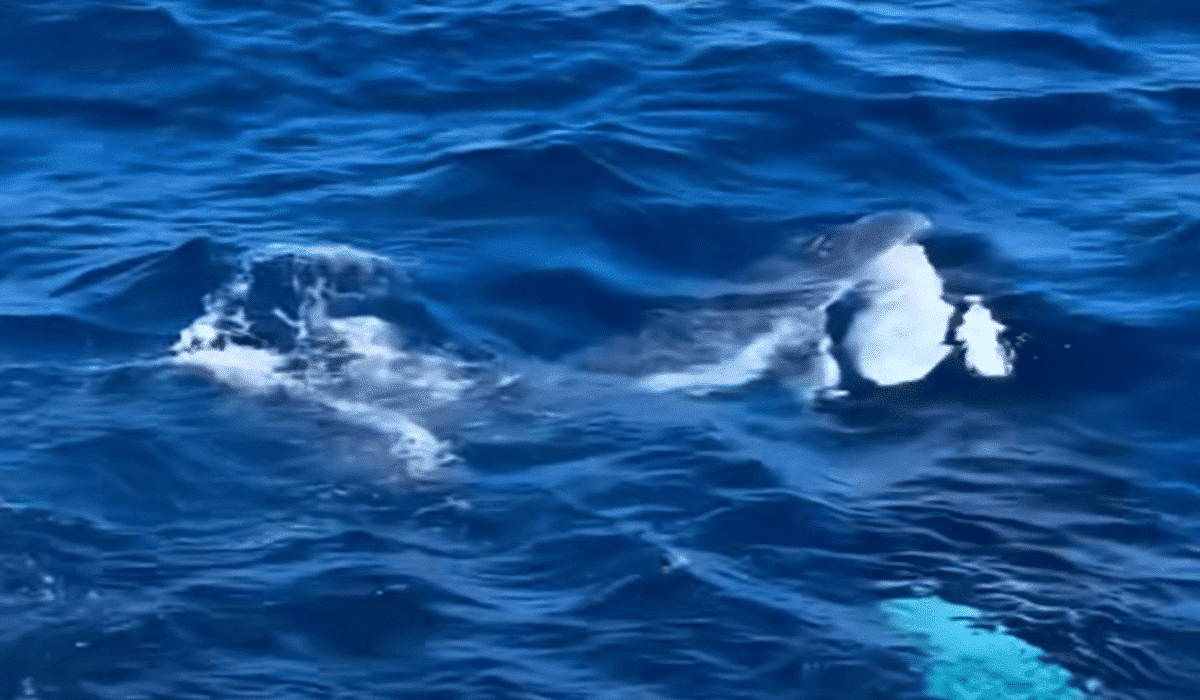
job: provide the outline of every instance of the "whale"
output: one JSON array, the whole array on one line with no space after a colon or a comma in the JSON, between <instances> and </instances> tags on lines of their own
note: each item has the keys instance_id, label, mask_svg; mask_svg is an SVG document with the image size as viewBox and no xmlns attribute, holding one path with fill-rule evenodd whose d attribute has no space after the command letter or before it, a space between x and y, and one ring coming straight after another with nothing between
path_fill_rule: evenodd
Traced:
<instances>
[{"instance_id":1,"label":"whale","mask_svg":"<svg viewBox=\"0 0 1200 700\"><path fill-rule=\"evenodd\" d=\"M890 626L916 645L924 655L923 670L926 696L943 700L1086 700L1087 695L1076 686L1077 682L1066 669L1046 659L1045 651L1015 636L1001 625L981 626L985 616L981 611L968 606L951 603L935 595L917 598L897 598L882 602L879 607Z\"/></svg>"},{"instance_id":2,"label":"whale","mask_svg":"<svg viewBox=\"0 0 1200 700\"><path fill-rule=\"evenodd\" d=\"M591 369L635 375L638 387L653 392L681 391L696 395L736 389L771 375L806 399L838 390L843 374L827 329L829 307L855 289L867 300L851 326L848 340L851 362L859 374L883 386L915 380L926 373L953 349L941 343L954 309L941 300L941 282L916 239L933 225L925 215L910 210L892 210L871 214L818 235L793 239L777 254L751 266L730 283L681 305L653 311L638 334L620 338L588 357ZM918 359L901 359L884 344L898 342L902 350ZM920 330L902 339L900 329Z\"/></svg>"},{"instance_id":3,"label":"whale","mask_svg":"<svg viewBox=\"0 0 1200 700\"><path fill-rule=\"evenodd\" d=\"M868 264L897 245L913 240L933 227L932 222L923 214L909 210L888 210L864 216L850 223L834 227L828 231L812 236L799 236L789 241L779 253L755 264L741 278L750 282L749 288L762 288L790 283L852 280ZM756 286L752 280L759 280Z\"/></svg>"},{"instance_id":4,"label":"whale","mask_svg":"<svg viewBox=\"0 0 1200 700\"><path fill-rule=\"evenodd\" d=\"M386 450L412 476L435 474L455 457L443 434L465 414L483 415L491 404L507 405L510 397L548 388L593 399L607 391L678 392L694 395L736 390L761 380L774 379L803 401L843 394L844 366L883 387L921 379L954 349L946 343L955 309L943 299L943 282L927 258L918 238L933 226L926 216L905 209L872 214L819 234L792 239L777 252L727 280L714 281L688 297L649 312L639 330L602 342L570 361L549 367L535 360L498 356L465 340L415 292L403 267L385 257L344 246L271 246L246 252L232 277L204 298L204 313L183 329L170 351L173 364L200 369L225 384L255 393L282 394L324 407L347 422L369 427L391 440ZM957 332L980 376L998 377L1011 370L1011 358L997 344L1002 327L975 298ZM828 328L830 307L852 291L863 300L837 348Z\"/></svg>"}]
</instances>

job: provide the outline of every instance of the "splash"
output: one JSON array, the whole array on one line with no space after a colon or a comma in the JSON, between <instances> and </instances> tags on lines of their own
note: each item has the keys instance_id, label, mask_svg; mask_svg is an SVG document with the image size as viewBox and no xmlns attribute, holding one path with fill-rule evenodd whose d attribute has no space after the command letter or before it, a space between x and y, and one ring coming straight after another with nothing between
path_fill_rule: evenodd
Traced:
<instances>
[{"instance_id":1,"label":"splash","mask_svg":"<svg viewBox=\"0 0 1200 700\"><path fill-rule=\"evenodd\" d=\"M642 379L639 384L642 388L657 392L681 390L697 395L744 385L765 375L776 363L776 357L786 349L808 352L810 363L808 385L814 391L834 386L840 381L840 371L830 351L829 337L813 332L813 325L809 320L796 317L783 317L775 320L770 330L754 338L750 343L722 362L694 366L685 371L653 374Z\"/></svg>"},{"instance_id":2,"label":"splash","mask_svg":"<svg viewBox=\"0 0 1200 700\"><path fill-rule=\"evenodd\" d=\"M174 364L201 368L226 385L252 392L279 392L325 406L343 419L375 430L392 438L391 453L412 476L430 475L453 458L447 444L418 422L419 414L458 399L475 383L471 365L430 345L420 324L391 323L385 316L412 318L411 307L399 303L405 288L402 270L387 259L347 247L272 247L247 255L237 275L205 299L206 312L183 330L171 350Z\"/></svg>"},{"instance_id":3,"label":"splash","mask_svg":"<svg viewBox=\"0 0 1200 700\"><path fill-rule=\"evenodd\" d=\"M978 296L970 296L965 299L970 304L956 333L956 338L964 345L964 361L969 370L980 376L996 378L1009 376L1013 370L1013 357L1011 349L1002 342L998 336L1007 328L996 321Z\"/></svg>"},{"instance_id":4,"label":"splash","mask_svg":"<svg viewBox=\"0 0 1200 700\"><path fill-rule=\"evenodd\" d=\"M981 617L980 611L931 597L889 600L881 606L891 625L913 638L930 659L925 674L927 695L944 700L1084 700L1084 693L1070 685L1071 674L1061 667L1042 660L1042 650L1008 633L1002 628L992 630L973 626Z\"/></svg>"}]
</instances>

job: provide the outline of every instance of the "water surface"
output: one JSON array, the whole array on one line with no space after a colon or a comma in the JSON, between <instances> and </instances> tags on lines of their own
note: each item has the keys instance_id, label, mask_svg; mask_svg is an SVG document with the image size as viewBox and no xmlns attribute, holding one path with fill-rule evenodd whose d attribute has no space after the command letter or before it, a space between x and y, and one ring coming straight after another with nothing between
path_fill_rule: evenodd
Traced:
<instances>
[{"instance_id":1,"label":"water surface","mask_svg":"<svg viewBox=\"0 0 1200 700\"><path fill-rule=\"evenodd\" d=\"M0 465L0 698L930 698L928 649L888 622L884 600L933 598L972 608L1068 672L1072 689L1093 698L1191 700L1200 688L1200 484L1197 461L1200 106L1200 13L1181 0L865 2L440 2L185 0L133 1L8 0L0 14ZM953 357L920 382L886 389L851 380L848 395L808 405L772 377L717 396L643 392L579 368L589 349L637 332L656 308L682 308L798 237L886 208L920 210L936 224L923 243L951 298L980 295L1016 356L1011 378L980 379ZM362 312L400 328L404 347L500 389L422 405L412 374L398 393L374 392L358 413L292 390L255 391L169 361L171 347L247 260L273 244L306 254L335 247L386 262L389 301ZM387 429L414 415L450 456L414 478ZM300 302L287 276L263 283L263 311ZM833 310L830 331L844 334L849 310Z\"/></svg>"}]
</instances>

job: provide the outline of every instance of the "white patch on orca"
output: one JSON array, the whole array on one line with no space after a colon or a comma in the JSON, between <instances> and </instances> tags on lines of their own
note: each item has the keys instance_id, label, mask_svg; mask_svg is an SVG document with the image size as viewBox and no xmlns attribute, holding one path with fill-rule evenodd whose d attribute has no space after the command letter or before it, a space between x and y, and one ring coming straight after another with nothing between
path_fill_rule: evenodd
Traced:
<instances>
[{"instance_id":1,"label":"white patch on orca","mask_svg":"<svg viewBox=\"0 0 1200 700\"><path fill-rule=\"evenodd\" d=\"M987 629L977 626L982 614L977 609L950 603L934 596L919 598L885 600L881 607L891 625L912 638L929 659L924 672L927 696L944 700L1084 700L1084 693L1071 685L1071 675L1066 669L1043 660L1042 650L1010 634L1002 627Z\"/></svg>"},{"instance_id":2,"label":"white patch on orca","mask_svg":"<svg viewBox=\"0 0 1200 700\"><path fill-rule=\"evenodd\" d=\"M246 256L240 273L205 300L206 312L183 330L171 350L174 364L201 368L228 386L259 393L277 391L325 406L345 420L376 430L392 439L391 453L414 476L426 476L453 459L446 443L417 422L412 415L458 399L474 384L468 363L437 352L406 350L399 341L400 330L377 316L330 317L330 303L341 294L353 300L389 294L389 281L398 276L394 264L383 258L342 246L305 248L274 246ZM279 306L268 297L272 292L280 294Z\"/></svg>"},{"instance_id":3,"label":"white patch on orca","mask_svg":"<svg viewBox=\"0 0 1200 700\"><path fill-rule=\"evenodd\" d=\"M922 246L914 242L906 242L895 246L866 265L859 276L866 303L854 316L843 342L858 373L879 386L892 386L920 380L936 367L953 349L943 342L955 308L942 299L943 281L929 261Z\"/></svg>"},{"instance_id":4,"label":"white patch on orca","mask_svg":"<svg viewBox=\"0 0 1200 700\"><path fill-rule=\"evenodd\" d=\"M997 322L978 296L969 296L965 298L970 305L963 317L961 325L956 329L956 337L964 346L964 361L969 370L980 376L997 378L1009 376L1013 369L1013 360L1012 351L998 337L1005 330L1005 326Z\"/></svg>"}]
</instances>

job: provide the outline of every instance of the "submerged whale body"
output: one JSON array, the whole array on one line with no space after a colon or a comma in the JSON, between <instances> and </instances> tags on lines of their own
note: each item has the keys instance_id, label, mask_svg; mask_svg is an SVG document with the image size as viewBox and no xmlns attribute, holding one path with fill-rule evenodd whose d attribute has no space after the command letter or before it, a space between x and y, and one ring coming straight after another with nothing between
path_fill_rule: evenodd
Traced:
<instances>
[{"instance_id":1,"label":"submerged whale body","mask_svg":"<svg viewBox=\"0 0 1200 700\"><path fill-rule=\"evenodd\" d=\"M941 300L941 282L913 238L931 227L930 221L919 213L901 210L871 214L816 238L791 244L783 253L751 268L740 283L690 307L655 312L638 335L620 339L588 359L589 368L638 376L640 387L653 391L682 390L697 394L738 387L768 375L777 376L806 398L839 385L842 372L832 353L832 342L826 330L828 308L852 289L860 289L869 301L849 333L851 355L860 374L882 385L920 379L951 350L941 342L954 309ZM924 332L909 338L905 350L920 357L899 369L895 353L880 350L880 341L896 342L901 327L924 328ZM887 316L889 310L898 312L899 319Z\"/></svg>"},{"instance_id":2,"label":"submerged whale body","mask_svg":"<svg viewBox=\"0 0 1200 700\"><path fill-rule=\"evenodd\" d=\"M984 616L982 612L967 606L953 604L935 596L891 599L881 604L881 610L891 625L908 637L925 653L925 691L928 696L942 700L1085 700L1085 694L1075 687L1069 671L1045 659L1043 650L1013 635L1001 625L988 628L977 625Z\"/></svg>"},{"instance_id":3,"label":"submerged whale body","mask_svg":"<svg viewBox=\"0 0 1200 700\"><path fill-rule=\"evenodd\" d=\"M458 423L446 416L465 409L477 412L518 380L505 374L499 361L484 362L452 334L415 295L402 268L386 258L347 247L270 247L244 255L239 271L205 299L205 313L182 331L171 352L174 363L202 368L225 384L252 391L280 392L324 406L347 421L366 426L392 439L390 452L411 476L430 473L453 457L448 445L425 425ZM772 376L806 399L840 385L842 372L826 328L828 307L853 288L867 300L852 320L842 346L857 373L881 386L919 380L952 351L944 341L954 308L942 300L942 282L914 238L932 225L922 214L894 210L865 217L816 238L801 241L749 270L743 279L710 288L710 294L652 313L639 333L619 338L583 355L584 377L622 375L642 390L702 393L737 387ZM1010 368L997 348L970 348L971 338L995 338L1001 328L975 300L957 335L985 376L1000 376ZM615 388L623 392L628 386L622 378Z\"/></svg>"}]
</instances>

